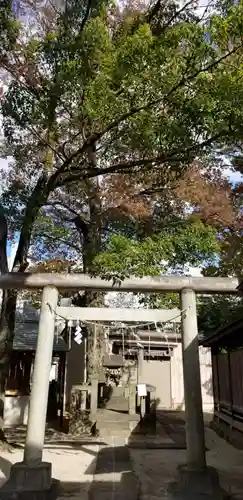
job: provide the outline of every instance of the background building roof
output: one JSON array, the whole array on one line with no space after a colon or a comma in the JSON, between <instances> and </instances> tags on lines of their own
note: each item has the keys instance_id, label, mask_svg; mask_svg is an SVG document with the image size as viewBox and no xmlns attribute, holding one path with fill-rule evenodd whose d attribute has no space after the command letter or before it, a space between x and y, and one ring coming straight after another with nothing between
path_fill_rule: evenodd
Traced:
<instances>
[{"instance_id":1,"label":"background building roof","mask_svg":"<svg viewBox=\"0 0 243 500\"><path fill-rule=\"evenodd\" d=\"M13 342L13 350L17 351L35 351L37 343L39 318L40 312L37 308L36 310L28 301L19 300L17 305L15 326L15 330ZM65 326L65 322L57 318L55 331L55 335L53 351L58 352L65 351L69 350L67 344L61 336Z\"/></svg>"}]
</instances>

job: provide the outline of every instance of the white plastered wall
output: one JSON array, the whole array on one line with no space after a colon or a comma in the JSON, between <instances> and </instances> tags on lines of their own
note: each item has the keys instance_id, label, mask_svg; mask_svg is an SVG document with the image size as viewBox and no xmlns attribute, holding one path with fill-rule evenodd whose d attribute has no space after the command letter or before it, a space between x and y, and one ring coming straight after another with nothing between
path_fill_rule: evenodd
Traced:
<instances>
[{"instance_id":1,"label":"white plastered wall","mask_svg":"<svg viewBox=\"0 0 243 500\"><path fill-rule=\"evenodd\" d=\"M5 396L4 411L4 426L9 427L17 425L26 425L28 418L29 396L19 396L15 397L11 396Z\"/></svg>"},{"instance_id":2,"label":"white plastered wall","mask_svg":"<svg viewBox=\"0 0 243 500\"><path fill-rule=\"evenodd\" d=\"M174 349L171 358L171 375L172 407L173 409L184 410L184 392L183 375L182 352L182 347L180 343ZM199 349L200 360L201 376L202 398L203 404L203 408L204 412L213 412L213 400L212 377L212 369L211 350L200 346Z\"/></svg>"}]
</instances>

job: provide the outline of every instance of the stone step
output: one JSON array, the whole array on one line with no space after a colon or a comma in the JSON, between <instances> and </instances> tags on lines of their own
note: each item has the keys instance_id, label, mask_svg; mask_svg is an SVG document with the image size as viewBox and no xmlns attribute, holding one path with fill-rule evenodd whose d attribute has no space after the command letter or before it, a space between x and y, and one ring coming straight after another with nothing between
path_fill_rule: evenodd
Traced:
<instances>
[{"instance_id":1,"label":"stone step","mask_svg":"<svg viewBox=\"0 0 243 500\"><path fill-rule=\"evenodd\" d=\"M114 402L114 401L117 402L126 402L129 400L122 395L113 395L108 399L107 403Z\"/></svg>"},{"instance_id":2,"label":"stone step","mask_svg":"<svg viewBox=\"0 0 243 500\"><path fill-rule=\"evenodd\" d=\"M121 397L119 396L123 397L124 395L124 387L114 387L113 389L112 387L111 397Z\"/></svg>"},{"instance_id":3,"label":"stone step","mask_svg":"<svg viewBox=\"0 0 243 500\"><path fill-rule=\"evenodd\" d=\"M110 423L114 423L118 425L122 425L128 423L132 421L137 423L140 419L139 415L129 415L128 413L124 413L120 414L115 411L109 410L104 411L106 412L98 412L96 416L96 422L100 424L101 423L109 424Z\"/></svg>"},{"instance_id":4,"label":"stone step","mask_svg":"<svg viewBox=\"0 0 243 500\"><path fill-rule=\"evenodd\" d=\"M114 400L107 402L107 403L105 407L107 409L121 411L128 411L128 403L125 399L124 401L118 400Z\"/></svg>"}]
</instances>

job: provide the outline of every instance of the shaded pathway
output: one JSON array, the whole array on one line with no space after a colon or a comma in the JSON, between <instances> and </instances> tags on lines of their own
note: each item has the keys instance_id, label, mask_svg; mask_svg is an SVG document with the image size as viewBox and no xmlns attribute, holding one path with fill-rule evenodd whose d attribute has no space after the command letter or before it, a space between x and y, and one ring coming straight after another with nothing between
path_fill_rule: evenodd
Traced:
<instances>
[{"instance_id":1,"label":"shaded pathway","mask_svg":"<svg viewBox=\"0 0 243 500\"><path fill-rule=\"evenodd\" d=\"M185 430L185 424L183 419L174 418L173 413L165 411L157 411L155 420L149 418L148 422L145 421L137 425L133 430L128 440L129 447L136 449L169 449L183 450L186 449Z\"/></svg>"},{"instance_id":2,"label":"shaded pathway","mask_svg":"<svg viewBox=\"0 0 243 500\"><path fill-rule=\"evenodd\" d=\"M116 446L115 442L113 446L105 447L101 448L98 454L95 473L89 492L89 500L136 500L138 497L138 481L136 475L134 474L129 451L126 446Z\"/></svg>"},{"instance_id":3,"label":"shaded pathway","mask_svg":"<svg viewBox=\"0 0 243 500\"><path fill-rule=\"evenodd\" d=\"M136 500L139 496L139 489L138 476L134 473L130 448L144 448L153 449L155 448L173 450L177 449L181 450L185 450L185 443L184 422L174 422L170 415L167 415L162 412L157 421L154 418L149 421L138 422L138 416L132 417L121 412L115 412L114 409L102 409L98 415L98 426L102 439L108 444L105 446L101 444L97 458L94 478L89 491L89 500Z\"/></svg>"}]
</instances>

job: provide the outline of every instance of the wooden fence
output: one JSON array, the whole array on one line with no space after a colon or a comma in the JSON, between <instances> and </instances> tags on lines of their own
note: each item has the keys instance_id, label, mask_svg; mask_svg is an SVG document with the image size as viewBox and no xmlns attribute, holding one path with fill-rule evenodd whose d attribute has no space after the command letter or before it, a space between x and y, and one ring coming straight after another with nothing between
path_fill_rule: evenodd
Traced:
<instances>
[{"instance_id":1,"label":"wooden fence","mask_svg":"<svg viewBox=\"0 0 243 500\"><path fill-rule=\"evenodd\" d=\"M233 419L243 422L243 348L231 350L218 350L212 353L213 383L214 399L215 411L227 415Z\"/></svg>"}]
</instances>

